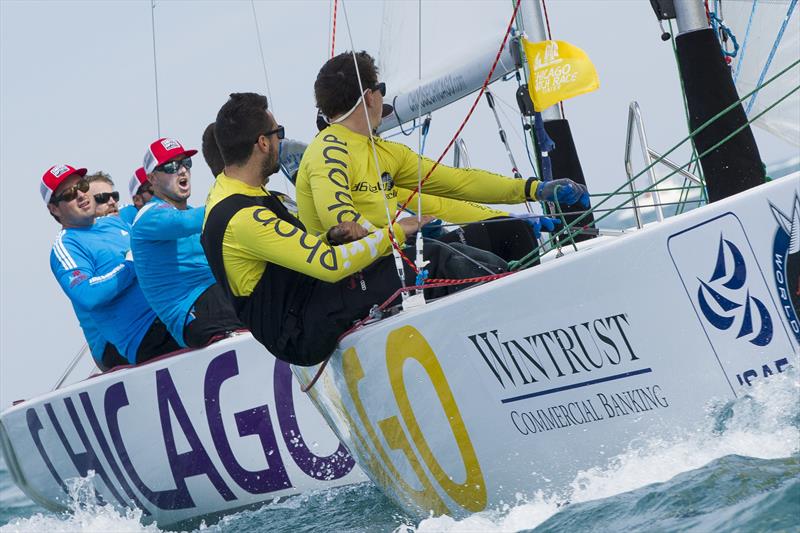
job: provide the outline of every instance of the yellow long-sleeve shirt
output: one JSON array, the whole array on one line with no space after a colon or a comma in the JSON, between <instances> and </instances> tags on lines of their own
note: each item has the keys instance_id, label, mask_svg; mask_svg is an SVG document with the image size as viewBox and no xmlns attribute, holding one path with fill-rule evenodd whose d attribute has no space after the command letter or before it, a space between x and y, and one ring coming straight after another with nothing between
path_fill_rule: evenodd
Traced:
<instances>
[{"instance_id":1,"label":"yellow long-sleeve shirt","mask_svg":"<svg viewBox=\"0 0 800 533\"><path fill-rule=\"evenodd\" d=\"M271 262L327 282L335 282L363 269L376 259L390 251L391 245L387 229L378 230L364 238L341 246L330 246L318 238L280 219L269 208L254 206L239 210L230 220L224 232L222 253L225 273L234 296L250 296ZM269 195L263 188L250 186L239 180L231 178L222 173L217 178L206 200L206 221L214 206L231 195L238 194L257 197ZM392 227L399 242L405 241L405 235L398 223Z\"/></svg>"},{"instance_id":2,"label":"yellow long-sleeve shirt","mask_svg":"<svg viewBox=\"0 0 800 533\"><path fill-rule=\"evenodd\" d=\"M335 123L319 133L305 151L298 172L296 184L299 217L310 233L321 234L342 221L356 221L368 229L385 227L387 223L386 212L369 138ZM478 169L458 169L439 164L424 185L423 213L433 215L449 222L462 223L483 220L509 214L475 202L515 204L525 201L525 181L506 177ZM376 149L391 214L404 202L416 187L418 178L418 155L405 145L375 138ZM430 159L422 157L422 176L426 175L435 163ZM409 208L416 210L416 201L412 200Z\"/></svg>"}]
</instances>

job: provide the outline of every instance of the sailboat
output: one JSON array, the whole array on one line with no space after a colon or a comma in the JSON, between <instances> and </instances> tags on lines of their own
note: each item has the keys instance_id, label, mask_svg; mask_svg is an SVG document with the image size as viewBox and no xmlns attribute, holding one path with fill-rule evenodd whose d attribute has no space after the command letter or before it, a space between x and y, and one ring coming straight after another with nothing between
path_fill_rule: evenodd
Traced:
<instances>
[{"instance_id":1,"label":"sailboat","mask_svg":"<svg viewBox=\"0 0 800 533\"><path fill-rule=\"evenodd\" d=\"M493 508L538 490L559 495L579 471L602 463L643 435L667 437L690 430L703 416L707 400L744 395L750 386L797 365L799 348L797 278L800 225L800 177L796 174L734 192L696 209L649 224L661 205L629 202L637 222L623 231L602 231L574 213L567 222L579 236L546 242L536 258L540 264L448 297L373 320L346 336L324 367L291 368L273 358L246 332L199 350L175 354L141 366L99 375L14 405L0 414L0 445L15 481L30 498L51 510L65 510L71 479L91 475L99 501L144 510L144 519L165 526L194 523L304 491L372 480L397 504L414 513L458 516ZM497 66L488 80L514 79L523 64L510 43L501 47L512 11L495 7L464 31L475 38L456 71L447 60L424 72L419 63L399 61L410 55L400 40L387 38L380 57L396 113L381 126L385 136L413 128L420 141L425 115L481 89L498 54ZM581 179L582 172L566 120L556 107L540 111L545 131L557 144L549 156L555 175ZM513 25L533 41L549 40L539 2L503 3L520 9ZM417 30L404 24L408 4L388 2L384 19L412 40ZM686 34L704 31L709 19L695 12L695 18L678 17L678 25L690 24ZM670 171L693 184L697 169L680 166ZM748 94L790 63L777 63L764 79L739 94ZM766 109L780 96L761 92L757 102ZM347 43L342 11L337 29L338 41ZM652 167L670 158L647 152ZM533 129L535 116L521 119ZM540 159L542 144L530 149ZM440 20L426 11L426 20Z\"/></svg>"}]
</instances>

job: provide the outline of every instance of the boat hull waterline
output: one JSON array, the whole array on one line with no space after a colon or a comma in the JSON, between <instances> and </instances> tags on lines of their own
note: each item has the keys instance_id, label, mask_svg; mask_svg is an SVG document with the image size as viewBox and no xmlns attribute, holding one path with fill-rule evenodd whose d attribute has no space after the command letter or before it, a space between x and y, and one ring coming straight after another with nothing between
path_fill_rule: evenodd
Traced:
<instances>
[{"instance_id":1,"label":"boat hull waterline","mask_svg":"<svg viewBox=\"0 0 800 533\"><path fill-rule=\"evenodd\" d=\"M366 477L294 380L288 365L275 358L246 332L201 349L173 356L151 363L104 374L11 407L0 415L0 444L15 482L32 500L53 511L67 510L70 479L88 476L94 470L93 483L98 500L119 507L142 508L144 522L156 521L161 526L218 516L267 501L308 491L364 481Z\"/></svg>"},{"instance_id":2,"label":"boat hull waterline","mask_svg":"<svg viewBox=\"0 0 800 533\"><path fill-rule=\"evenodd\" d=\"M503 506L540 491L545 495L566 496L578 472L605 465L613 457L647 440L677 438L704 421L710 400L725 401L747 393L749 387L798 364L799 342L797 278L800 272L800 177L795 174L618 238L592 246L506 278L468 290L368 326L343 340L310 395L369 477L398 504L411 513L459 516ZM310 382L317 369L292 367L301 384ZM576 294L585 297L576 307ZM571 295L565 304L559 296Z\"/></svg>"}]
</instances>

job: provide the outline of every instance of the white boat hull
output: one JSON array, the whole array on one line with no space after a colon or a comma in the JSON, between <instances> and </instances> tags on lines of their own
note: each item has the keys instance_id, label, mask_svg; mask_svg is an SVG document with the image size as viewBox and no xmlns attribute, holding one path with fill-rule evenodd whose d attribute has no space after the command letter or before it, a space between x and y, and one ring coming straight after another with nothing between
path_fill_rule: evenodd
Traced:
<instances>
[{"instance_id":1,"label":"white boat hull","mask_svg":"<svg viewBox=\"0 0 800 533\"><path fill-rule=\"evenodd\" d=\"M162 525L195 522L292 494L367 480L335 435L298 387L287 364L278 361L247 333L214 344L207 348L170 357L141 366L103 374L12 407L0 415L0 440L9 469L20 488L33 500L51 510L67 509L69 480L94 471L93 483L100 499L119 507L137 507L144 510L144 519Z\"/></svg>"},{"instance_id":2,"label":"white boat hull","mask_svg":"<svg viewBox=\"0 0 800 533\"><path fill-rule=\"evenodd\" d=\"M495 508L540 490L547 494L565 494L578 472L603 465L641 438L677 436L698 426L711 399L728 399L747 392L748 386L799 364L797 306L786 291L788 271L800 262L796 239L800 239L800 179L795 175L546 263L536 267L375 323L345 338L312 391L312 398L372 480L408 512L459 515ZM317 369L292 367L300 382L308 383Z\"/></svg>"}]
</instances>

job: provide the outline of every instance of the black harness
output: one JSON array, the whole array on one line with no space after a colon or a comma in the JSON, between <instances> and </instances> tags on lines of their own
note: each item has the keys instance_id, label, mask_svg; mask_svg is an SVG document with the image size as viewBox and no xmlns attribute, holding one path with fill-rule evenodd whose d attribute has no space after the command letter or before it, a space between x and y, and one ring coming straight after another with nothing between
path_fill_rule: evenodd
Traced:
<instances>
[{"instance_id":1,"label":"black harness","mask_svg":"<svg viewBox=\"0 0 800 533\"><path fill-rule=\"evenodd\" d=\"M317 280L308 276L273 263L267 264L261 278L249 296L234 296L225 272L222 252L224 235L230 221L240 210L251 207L262 207L270 210L277 217L304 231L305 227L296 217L292 216L281 202L274 196L251 196L236 194L226 198L213 207L209 213L201 237L201 241L211 269L217 281L224 289L232 301L238 317L248 327L255 338L280 359L293 363L305 358L304 354L298 353L299 339L304 330L302 316L303 308L308 302ZM256 219L253 223L264 223Z\"/></svg>"}]
</instances>

